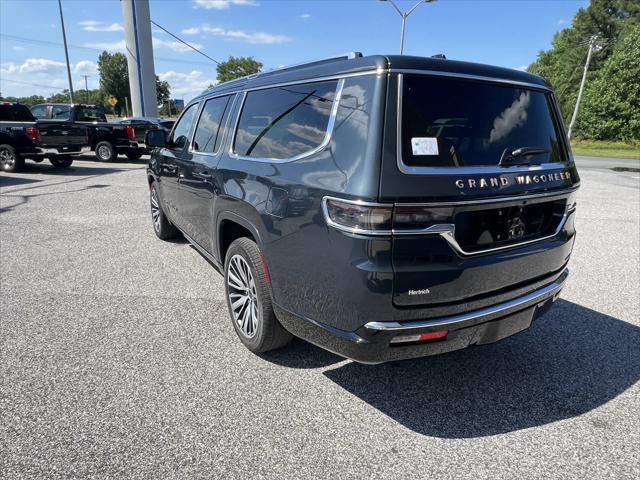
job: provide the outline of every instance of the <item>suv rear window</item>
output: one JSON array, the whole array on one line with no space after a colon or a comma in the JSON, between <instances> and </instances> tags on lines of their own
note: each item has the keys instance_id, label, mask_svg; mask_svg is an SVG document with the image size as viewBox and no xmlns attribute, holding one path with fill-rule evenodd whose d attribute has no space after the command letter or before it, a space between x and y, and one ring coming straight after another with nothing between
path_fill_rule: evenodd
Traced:
<instances>
[{"instance_id":1,"label":"suv rear window","mask_svg":"<svg viewBox=\"0 0 640 480\"><path fill-rule=\"evenodd\" d=\"M5 121L30 122L36 121L28 108L24 105L10 104L8 105L0 105L0 120Z\"/></svg>"},{"instance_id":2,"label":"suv rear window","mask_svg":"<svg viewBox=\"0 0 640 480\"><path fill-rule=\"evenodd\" d=\"M338 81L331 81L285 86L249 92L246 97L240 117L234 145L235 153L242 156L275 159L288 159L308 152L321 145L325 139Z\"/></svg>"},{"instance_id":3,"label":"suv rear window","mask_svg":"<svg viewBox=\"0 0 640 480\"><path fill-rule=\"evenodd\" d=\"M523 147L530 147L546 151L532 156L517 158L532 164L567 161L560 142L560 135L548 95L542 91L514 86L454 78L439 78L415 75L405 75L403 81L402 110L402 161L409 167L424 167L497 166L506 149L510 152Z\"/></svg>"}]
</instances>

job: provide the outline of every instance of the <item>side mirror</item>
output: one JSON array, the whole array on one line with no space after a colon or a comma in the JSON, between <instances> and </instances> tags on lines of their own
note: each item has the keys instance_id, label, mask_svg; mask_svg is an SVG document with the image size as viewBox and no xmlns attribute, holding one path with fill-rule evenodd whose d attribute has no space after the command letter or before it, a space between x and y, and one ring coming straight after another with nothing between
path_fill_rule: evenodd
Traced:
<instances>
[{"instance_id":1,"label":"side mirror","mask_svg":"<svg viewBox=\"0 0 640 480\"><path fill-rule=\"evenodd\" d=\"M167 131L160 129L151 129L146 132L145 139L145 144L150 147L156 147L163 148L167 146Z\"/></svg>"}]
</instances>

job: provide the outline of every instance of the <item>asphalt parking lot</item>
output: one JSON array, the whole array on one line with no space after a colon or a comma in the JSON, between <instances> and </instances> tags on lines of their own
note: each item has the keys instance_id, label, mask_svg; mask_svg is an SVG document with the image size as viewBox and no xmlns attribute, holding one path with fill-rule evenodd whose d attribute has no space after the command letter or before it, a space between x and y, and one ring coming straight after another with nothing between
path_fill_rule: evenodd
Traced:
<instances>
[{"instance_id":1,"label":"asphalt parking lot","mask_svg":"<svg viewBox=\"0 0 640 480\"><path fill-rule=\"evenodd\" d=\"M220 275L185 241L160 242L151 229L143 162L106 164L78 160L69 171L55 171L45 161L21 174L0 174L0 471L3 478L479 478L640 478L640 173L608 171L601 162L584 162L577 223L579 231L568 285L556 307L529 330L499 343L421 360L374 366L357 365L298 340L287 350L263 356L252 355L237 340L228 316Z\"/></svg>"}]
</instances>

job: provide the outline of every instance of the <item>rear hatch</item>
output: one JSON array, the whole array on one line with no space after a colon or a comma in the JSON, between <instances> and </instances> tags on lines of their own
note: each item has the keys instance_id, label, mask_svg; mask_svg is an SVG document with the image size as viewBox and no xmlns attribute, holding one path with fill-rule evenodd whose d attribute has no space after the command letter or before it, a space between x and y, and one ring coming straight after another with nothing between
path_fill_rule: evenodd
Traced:
<instances>
[{"instance_id":1,"label":"rear hatch","mask_svg":"<svg viewBox=\"0 0 640 480\"><path fill-rule=\"evenodd\" d=\"M580 181L569 153L552 94L540 80L533 84L513 79L490 80L471 75L402 72L390 77L380 192L381 203L395 203L393 225L394 303L399 306L454 303L492 295L553 275L564 268L572 248L574 191Z\"/></svg>"}]
</instances>

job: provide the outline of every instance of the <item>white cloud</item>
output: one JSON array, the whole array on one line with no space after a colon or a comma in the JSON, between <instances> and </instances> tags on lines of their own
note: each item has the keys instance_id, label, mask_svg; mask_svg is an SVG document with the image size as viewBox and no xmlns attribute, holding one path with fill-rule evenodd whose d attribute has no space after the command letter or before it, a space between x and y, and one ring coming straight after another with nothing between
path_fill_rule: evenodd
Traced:
<instances>
[{"instance_id":1,"label":"white cloud","mask_svg":"<svg viewBox=\"0 0 640 480\"><path fill-rule=\"evenodd\" d=\"M2 64L1 74L17 75L15 74L33 74L37 73L46 74L53 73L64 70L67 65L63 62L42 58L32 58L26 60L21 64L17 64L13 62ZM97 64L89 60L81 60L75 64L71 64L72 72L82 74L93 74L97 73Z\"/></svg>"},{"instance_id":2,"label":"white cloud","mask_svg":"<svg viewBox=\"0 0 640 480\"><path fill-rule=\"evenodd\" d=\"M65 62L42 58L29 58L20 63L9 62L0 65L0 79L2 94L19 97L23 96L36 95L48 96L54 93L59 92L64 88L68 88L68 83ZM90 75L88 81L89 89L98 88L99 79L95 63L89 60L81 60L71 66L74 85L79 82L84 89L84 81L79 79L79 76L85 74Z\"/></svg>"},{"instance_id":3,"label":"white cloud","mask_svg":"<svg viewBox=\"0 0 640 480\"><path fill-rule=\"evenodd\" d=\"M304 20L310 19L311 17L311 15L307 13L302 13L304 14L300 14L299 17L300 18Z\"/></svg>"},{"instance_id":4,"label":"white cloud","mask_svg":"<svg viewBox=\"0 0 640 480\"><path fill-rule=\"evenodd\" d=\"M561 25L565 25L569 22L567 20L563 19L559 19L557 22L558 25L563 26Z\"/></svg>"},{"instance_id":5,"label":"white cloud","mask_svg":"<svg viewBox=\"0 0 640 480\"><path fill-rule=\"evenodd\" d=\"M32 58L26 60L21 64L16 64L12 62L3 64L1 72L4 74L30 73L49 72L61 69L65 67L65 63L43 58Z\"/></svg>"},{"instance_id":6,"label":"white cloud","mask_svg":"<svg viewBox=\"0 0 640 480\"><path fill-rule=\"evenodd\" d=\"M528 67L528 65L522 65L518 67L515 69L522 71L527 71Z\"/></svg>"},{"instance_id":7,"label":"white cloud","mask_svg":"<svg viewBox=\"0 0 640 480\"><path fill-rule=\"evenodd\" d=\"M84 31L97 32L112 32L123 31L124 29L122 25L117 23L105 24L104 22L92 20L88 20L84 21L78 22L78 25L82 26Z\"/></svg>"},{"instance_id":8,"label":"white cloud","mask_svg":"<svg viewBox=\"0 0 640 480\"><path fill-rule=\"evenodd\" d=\"M73 69L74 73L85 75L97 74L98 72L97 64L92 61L88 60L83 60L76 63Z\"/></svg>"},{"instance_id":9,"label":"white cloud","mask_svg":"<svg viewBox=\"0 0 640 480\"><path fill-rule=\"evenodd\" d=\"M257 6L260 4L256 1L252 0L193 0L194 8L214 9L219 10L228 9L231 5L242 6Z\"/></svg>"},{"instance_id":10,"label":"white cloud","mask_svg":"<svg viewBox=\"0 0 640 480\"><path fill-rule=\"evenodd\" d=\"M25 48L21 46L16 45L11 48L15 51L21 51L25 50Z\"/></svg>"},{"instance_id":11,"label":"white cloud","mask_svg":"<svg viewBox=\"0 0 640 480\"><path fill-rule=\"evenodd\" d=\"M213 27L206 25L198 27L193 27L181 30L184 35L206 34L239 40L252 44L280 44L289 42L292 40L289 36L259 32L248 32L240 30L229 30L218 27Z\"/></svg>"},{"instance_id":12,"label":"white cloud","mask_svg":"<svg viewBox=\"0 0 640 480\"><path fill-rule=\"evenodd\" d=\"M493 128L489 134L488 144L494 143L504 138L516 128L524 124L528 118L528 114L527 110L530 102L530 91L521 93L518 99L514 100L512 104L508 107L497 117L494 120Z\"/></svg>"},{"instance_id":13,"label":"white cloud","mask_svg":"<svg viewBox=\"0 0 640 480\"><path fill-rule=\"evenodd\" d=\"M216 84L215 78L207 77L202 71L194 70L188 73L177 72L173 70L158 74L160 80L166 81L170 84L172 97L177 98L184 97L187 101L204 91L211 84Z\"/></svg>"}]
</instances>

